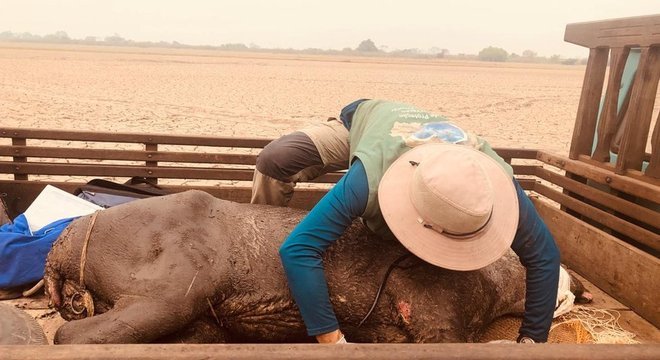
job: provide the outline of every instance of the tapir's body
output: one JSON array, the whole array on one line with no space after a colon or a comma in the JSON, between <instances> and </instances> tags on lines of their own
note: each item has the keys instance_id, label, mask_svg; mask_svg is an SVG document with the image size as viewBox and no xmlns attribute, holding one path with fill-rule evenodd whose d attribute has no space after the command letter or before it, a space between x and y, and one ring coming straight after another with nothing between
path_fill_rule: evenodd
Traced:
<instances>
[{"instance_id":1,"label":"tapir's body","mask_svg":"<svg viewBox=\"0 0 660 360\"><path fill-rule=\"evenodd\" d=\"M278 254L279 245L304 215L303 211L285 208L234 203L218 199L200 191L189 192L141 200L108 209L97 214L88 239L84 270L84 289L93 295L95 316L67 323L57 331L56 343L126 343L164 341L200 341L194 337L196 331L206 332L204 341L233 342L294 342L309 341L299 312L289 292ZM496 317L508 313L522 313L525 293L524 269L512 251L485 269L469 272L455 272L432 266L412 256L393 270L376 308L367 321L358 329L358 324L369 310L385 274L392 263L407 252L398 242L381 239L356 222L327 252L324 261L331 299L342 328L350 342L461 342L477 340L484 328ZM79 275L83 248L93 215L75 220L61 235L48 257L45 279L50 299L66 319L84 318L88 310L78 316L71 311L83 308Z\"/></svg>"}]
</instances>

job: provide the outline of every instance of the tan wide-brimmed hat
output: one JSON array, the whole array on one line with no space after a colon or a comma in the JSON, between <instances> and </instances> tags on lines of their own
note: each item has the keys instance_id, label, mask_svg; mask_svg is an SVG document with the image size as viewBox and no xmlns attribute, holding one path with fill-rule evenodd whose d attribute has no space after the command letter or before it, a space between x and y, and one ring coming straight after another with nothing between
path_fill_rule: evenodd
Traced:
<instances>
[{"instance_id":1,"label":"tan wide-brimmed hat","mask_svg":"<svg viewBox=\"0 0 660 360\"><path fill-rule=\"evenodd\" d=\"M465 271L478 269L487 266L501 257L511 245L517 229L519 210L516 190L511 176L492 158L469 146L443 143L431 143L418 146L405 153L390 166L381 180L378 191L379 204L386 223L400 242L415 255L432 264L448 269Z\"/></svg>"}]
</instances>

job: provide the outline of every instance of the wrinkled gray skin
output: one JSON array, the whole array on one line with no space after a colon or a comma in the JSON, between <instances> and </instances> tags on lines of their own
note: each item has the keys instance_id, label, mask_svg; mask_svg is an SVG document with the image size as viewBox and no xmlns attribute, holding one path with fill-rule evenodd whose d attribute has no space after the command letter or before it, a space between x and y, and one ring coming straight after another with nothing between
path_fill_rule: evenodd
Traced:
<instances>
[{"instance_id":1,"label":"wrinkled gray skin","mask_svg":"<svg viewBox=\"0 0 660 360\"><path fill-rule=\"evenodd\" d=\"M99 214L90 237L84 279L87 290L93 294L96 310L94 317L73 314L70 307L71 296L78 289L81 252L91 216L76 219L62 234L49 254L45 274L46 290L53 304L68 321L56 332L55 343L137 343L173 341L192 342L308 342L303 322L288 289L278 252L281 243L306 212L287 208L241 204L221 200L199 191L188 192L137 201L105 210ZM486 268L471 272L455 272L431 266L414 257L404 261L392 273L378 305L368 321L358 330L357 325L369 309L385 273L392 262L407 251L395 241L387 241L367 232L357 221L326 253L324 261L332 302L342 329L352 342L457 342L476 341L487 325L495 318L505 313L522 313L524 294L524 269L512 252Z\"/></svg>"}]
</instances>

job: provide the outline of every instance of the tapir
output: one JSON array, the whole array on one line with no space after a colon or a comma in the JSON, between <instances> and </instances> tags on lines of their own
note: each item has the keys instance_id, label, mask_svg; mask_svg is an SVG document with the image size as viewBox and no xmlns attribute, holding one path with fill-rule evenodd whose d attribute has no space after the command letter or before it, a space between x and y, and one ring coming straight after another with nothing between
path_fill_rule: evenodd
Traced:
<instances>
[{"instance_id":1,"label":"tapir","mask_svg":"<svg viewBox=\"0 0 660 360\"><path fill-rule=\"evenodd\" d=\"M52 304L68 322L59 328L55 337L55 343L246 342L252 343L309 342L301 316L289 290L278 252L280 244L307 212L290 208L236 203L219 199L203 191L191 190L186 192L134 201L76 219L63 231L48 255L45 273L46 291ZM350 342L476 342L487 326L500 315L523 312L525 293L525 269L512 251L485 268L467 272L452 271L428 264L412 255L396 241L380 238L357 220L325 254L323 259L332 303L343 332ZM379 298L370 313L378 292Z\"/></svg>"}]
</instances>

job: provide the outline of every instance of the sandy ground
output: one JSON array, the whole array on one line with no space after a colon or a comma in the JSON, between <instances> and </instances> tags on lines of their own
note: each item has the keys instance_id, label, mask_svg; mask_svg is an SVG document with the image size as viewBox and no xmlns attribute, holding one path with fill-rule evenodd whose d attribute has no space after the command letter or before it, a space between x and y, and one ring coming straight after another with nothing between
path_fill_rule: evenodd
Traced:
<instances>
[{"instance_id":1,"label":"sandy ground","mask_svg":"<svg viewBox=\"0 0 660 360\"><path fill-rule=\"evenodd\" d=\"M338 114L343 106L358 98L380 98L406 102L446 116L485 137L495 146L541 148L561 153L567 153L579 98L584 66L501 64L439 60L418 60L281 55L125 48L48 46L31 44L0 44L0 126L163 133L275 137Z\"/></svg>"},{"instance_id":2,"label":"sandy ground","mask_svg":"<svg viewBox=\"0 0 660 360\"><path fill-rule=\"evenodd\" d=\"M224 136L275 137L338 114L344 105L358 98L382 98L406 102L448 117L488 139L494 146L540 148L563 154L568 151L585 68L580 66L505 64L454 61L284 55L155 49L122 48L0 43L0 126L8 127L214 135ZM48 311L43 298L13 301L40 321L51 340L55 329L63 320Z\"/></svg>"}]
</instances>

